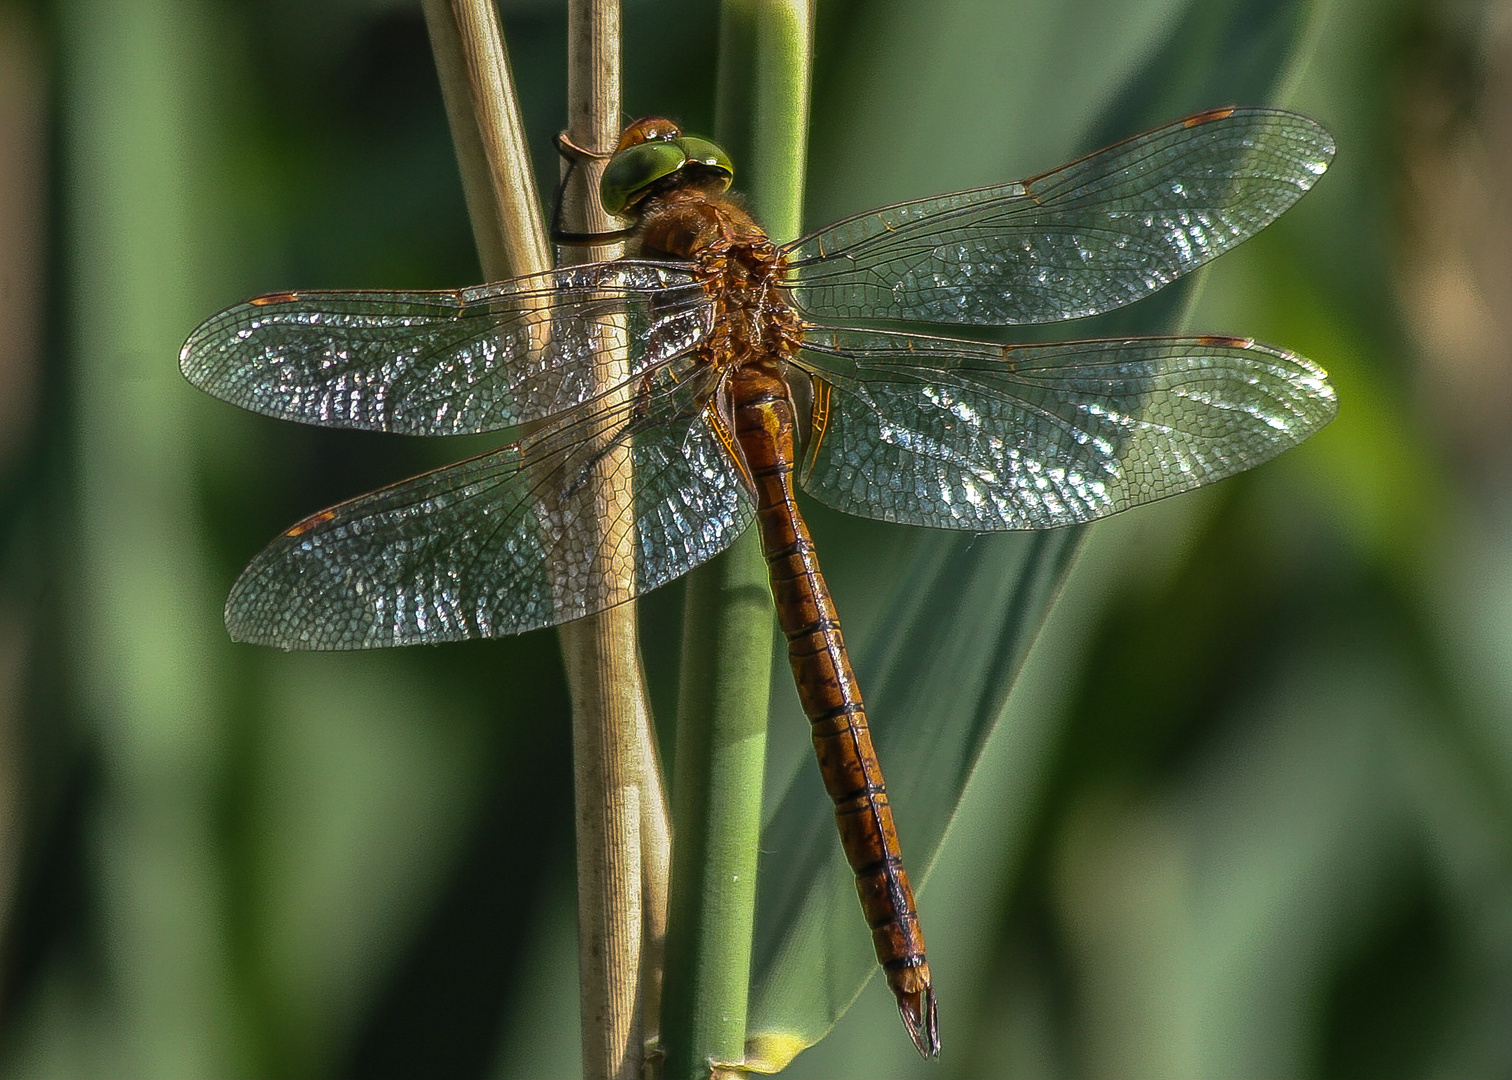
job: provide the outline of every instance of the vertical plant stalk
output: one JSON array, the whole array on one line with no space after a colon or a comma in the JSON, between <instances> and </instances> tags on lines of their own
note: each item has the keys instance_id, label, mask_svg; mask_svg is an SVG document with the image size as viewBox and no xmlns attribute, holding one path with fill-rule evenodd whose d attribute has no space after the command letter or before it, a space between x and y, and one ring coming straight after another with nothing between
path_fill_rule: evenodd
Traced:
<instances>
[{"instance_id":1,"label":"vertical plant stalk","mask_svg":"<svg viewBox=\"0 0 1512 1080\"><path fill-rule=\"evenodd\" d=\"M767 569L754 528L722 555L690 576L686 599L673 804L674 854L662 1024L668 1078L734 1075L746 1054L745 1037L774 621ZM798 235L801 219L809 98L812 16L809 0L726 0L722 14L716 136L731 155L755 215L778 241Z\"/></svg>"},{"instance_id":2,"label":"vertical plant stalk","mask_svg":"<svg viewBox=\"0 0 1512 1080\"><path fill-rule=\"evenodd\" d=\"M657 997L670 841L651 724L641 676L635 605L626 603L560 628L574 706L579 905L579 947L584 1075L638 1080L644 1069L646 1004ZM571 0L568 24L568 136L578 148L606 156L617 144L620 115L620 14L617 0ZM629 445L619 444L604 455L596 469L604 534L597 538L603 575L614 577L621 595L632 596L635 584L634 494ZM619 225L602 211L597 186L605 157L594 157L570 169L571 186L563 192L563 227L578 234L613 230ZM621 385L619 405L629 403L627 351L624 347L603 350L595 360L595 380L600 394ZM589 261L620 255L619 245L564 248L564 260Z\"/></svg>"},{"instance_id":3,"label":"vertical plant stalk","mask_svg":"<svg viewBox=\"0 0 1512 1080\"><path fill-rule=\"evenodd\" d=\"M20 1035L20 1057L58 1060L41 1071L148 1076L256 1075L264 1066L252 992L237 963L241 912L228 896L238 880L227 857L225 799L236 772L236 708L227 696L234 666L216 611L223 595L222 570L212 559L195 455L204 416L171 364L182 333L215 301L221 192L200 173L231 161L226 63L206 47L217 35L207 4L78 0L46 10L7 4L1 19L47 27L40 39L49 169L55 166L59 246L46 248L47 317L68 320L43 339L50 383L36 475L9 474L12 505L36 519L8 522L7 541L48 567L46 601L62 605L47 641L66 650L71 665L47 680L67 697L28 700L31 716L74 720L63 737L90 746L90 797L81 807L79 841L89 867L89 923L99 935L82 951L91 986L73 1018L45 1002L74 994L61 970L33 1007L8 996L6 1016L30 1011L36 1035ZM52 540L56 551L31 553L29 534ZM8 276L0 288L11 297L21 282ZM0 231L12 235L19 223L6 217ZM7 83L21 72L6 57Z\"/></svg>"},{"instance_id":4,"label":"vertical plant stalk","mask_svg":"<svg viewBox=\"0 0 1512 1080\"><path fill-rule=\"evenodd\" d=\"M561 640L573 706L579 898L579 939L584 1077L627 1080L641 1076L644 1051L641 1002L646 970L643 954L643 889L664 896L670 845L640 664L633 604L621 604L605 613L561 627ZM423 0L483 271L490 280L547 269L550 255L493 0ZM617 132L619 84L619 21L616 1L574 0L570 14L570 136L579 147L612 148ZM632 495L628 455L610 453L598 473L599 513L580 527L593 534L594 573L617 575L622 596L633 590L634 546L623 501ZM598 357L594 373L604 386L613 386L625 364L622 352ZM566 222L573 232L608 226L586 216L600 211L596 198L577 198L579 219ZM658 946L665 919L665 902L650 904L650 939ZM595 249L590 258L612 257L616 253ZM582 190L596 192L596 169L591 180Z\"/></svg>"},{"instance_id":5,"label":"vertical plant stalk","mask_svg":"<svg viewBox=\"0 0 1512 1080\"><path fill-rule=\"evenodd\" d=\"M532 178L527 144L495 6L490 0L422 0L479 257L485 279L495 280L547 270L551 264L546 232Z\"/></svg>"}]
</instances>

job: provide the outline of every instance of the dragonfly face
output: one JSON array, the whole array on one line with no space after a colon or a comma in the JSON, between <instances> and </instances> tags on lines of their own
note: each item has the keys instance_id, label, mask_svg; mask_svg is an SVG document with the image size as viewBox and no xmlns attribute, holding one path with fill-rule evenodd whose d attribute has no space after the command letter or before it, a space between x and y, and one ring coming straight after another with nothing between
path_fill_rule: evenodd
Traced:
<instances>
[{"instance_id":1,"label":"dragonfly face","mask_svg":"<svg viewBox=\"0 0 1512 1080\"><path fill-rule=\"evenodd\" d=\"M632 124L603 179L605 208L637 219L638 256L441 293L318 292L273 294L225 310L197 328L182 349L181 368L195 386L257 412L319 425L438 435L518 429L529 433L498 450L327 509L295 525L255 558L234 585L225 613L233 638L289 649L372 648L517 633L575 619L630 599L692 570L758 522L798 685L879 957L914 1041L925 1054L939 1051L924 944L859 696L794 488L846 512L906 524L984 532L1070 526L1188 490L1259 464L1310 435L1333 417L1336 399L1324 373L1304 358L1246 339L1221 336L1138 338L1014 346L842 325L845 320L898 320L978 327L1044 323L1107 312L1149 295L1253 235L1299 199L1328 167L1334 146L1322 127L1294 113L1238 108L1195 115L1024 181L897 204L831 224L779 249L724 192L733 171L721 150L660 120ZM602 509L591 480L608 444L629 454L631 487L609 527L633 538L607 573L590 522ZM607 395L593 377L593 358L628 340L624 383ZM803 383L809 416L799 417L788 383ZM806 420L811 436L797 461L794 427Z\"/></svg>"},{"instance_id":2,"label":"dragonfly face","mask_svg":"<svg viewBox=\"0 0 1512 1080\"><path fill-rule=\"evenodd\" d=\"M684 135L676 125L662 118L647 118L631 124L623 134L617 151L606 168L600 183L600 196L605 210L617 216L631 212L659 186L666 188L699 186L721 193L729 188L734 174L733 166L722 149L706 140Z\"/></svg>"}]
</instances>

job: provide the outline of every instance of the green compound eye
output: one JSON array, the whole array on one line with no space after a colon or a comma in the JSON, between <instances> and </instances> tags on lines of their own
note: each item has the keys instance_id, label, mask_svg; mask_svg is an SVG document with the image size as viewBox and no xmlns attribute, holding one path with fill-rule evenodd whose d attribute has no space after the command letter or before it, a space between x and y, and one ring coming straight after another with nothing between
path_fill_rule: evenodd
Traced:
<instances>
[{"instance_id":1,"label":"green compound eye","mask_svg":"<svg viewBox=\"0 0 1512 1080\"><path fill-rule=\"evenodd\" d=\"M603 174L600 187L601 200L606 211L616 215L620 214L636 195L656 181L674 173L687 162L686 154L674 141L654 141L632 146L616 154Z\"/></svg>"},{"instance_id":2,"label":"green compound eye","mask_svg":"<svg viewBox=\"0 0 1512 1080\"><path fill-rule=\"evenodd\" d=\"M689 161L722 171L732 179L734 171L733 166L725 152L717 145L707 140L695 137L683 136L675 141L681 146Z\"/></svg>"},{"instance_id":3,"label":"green compound eye","mask_svg":"<svg viewBox=\"0 0 1512 1080\"><path fill-rule=\"evenodd\" d=\"M690 164L724 172L726 188L734 170L727 156L718 146L706 140L688 137L670 140L644 142L621 151L614 156L603 175L600 187L601 200L605 210L611 214L619 215L657 181L674 174Z\"/></svg>"}]
</instances>

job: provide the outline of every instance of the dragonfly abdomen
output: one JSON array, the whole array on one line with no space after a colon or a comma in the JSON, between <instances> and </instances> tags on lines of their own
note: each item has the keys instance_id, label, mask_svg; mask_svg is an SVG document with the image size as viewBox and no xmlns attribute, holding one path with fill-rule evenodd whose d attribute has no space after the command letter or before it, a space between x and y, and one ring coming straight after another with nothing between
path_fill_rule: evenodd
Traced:
<instances>
[{"instance_id":1,"label":"dragonfly abdomen","mask_svg":"<svg viewBox=\"0 0 1512 1080\"><path fill-rule=\"evenodd\" d=\"M802 706L810 721L813 742L826 789L833 802L844 853L855 874L859 899L872 933L875 952L912 1038L923 1054L939 1053L934 999L924 941L881 770L870 737L860 690L848 657L839 622L807 528L796 504L793 480L795 453L793 406L787 385L772 363L746 364L731 374L729 386L736 437L756 492L757 519L779 623L788 643L789 657Z\"/></svg>"}]
</instances>

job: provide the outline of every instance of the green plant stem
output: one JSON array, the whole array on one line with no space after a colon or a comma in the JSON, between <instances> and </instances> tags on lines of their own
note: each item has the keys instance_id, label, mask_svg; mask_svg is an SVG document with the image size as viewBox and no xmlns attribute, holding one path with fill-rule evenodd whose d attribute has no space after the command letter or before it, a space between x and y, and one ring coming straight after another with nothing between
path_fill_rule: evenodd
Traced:
<instances>
[{"instance_id":1,"label":"green plant stem","mask_svg":"<svg viewBox=\"0 0 1512 1080\"><path fill-rule=\"evenodd\" d=\"M773 620L767 570L755 530L750 530L725 553L690 576L687 588L673 801L674 848L662 1021L668 1078L706 1077L743 1060L772 650ZM812 16L807 0L727 0L722 15L717 137L730 152L756 215L777 239L795 236L800 225L806 148Z\"/></svg>"},{"instance_id":2,"label":"green plant stem","mask_svg":"<svg viewBox=\"0 0 1512 1080\"><path fill-rule=\"evenodd\" d=\"M668 1078L708 1076L710 1062L736 1062L743 1058L772 646L772 608L759 541L752 529L724 554L690 577L687 588L673 795L673 860L662 1021Z\"/></svg>"}]
</instances>

